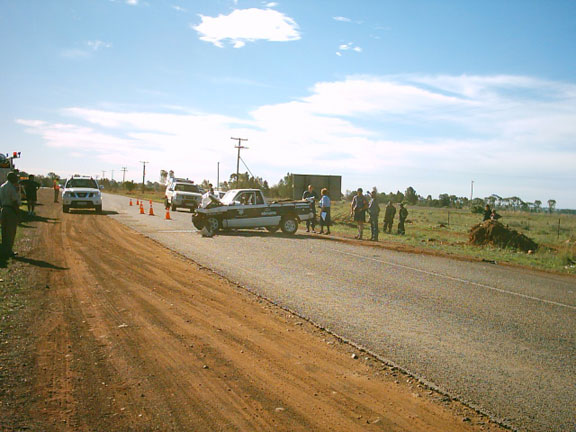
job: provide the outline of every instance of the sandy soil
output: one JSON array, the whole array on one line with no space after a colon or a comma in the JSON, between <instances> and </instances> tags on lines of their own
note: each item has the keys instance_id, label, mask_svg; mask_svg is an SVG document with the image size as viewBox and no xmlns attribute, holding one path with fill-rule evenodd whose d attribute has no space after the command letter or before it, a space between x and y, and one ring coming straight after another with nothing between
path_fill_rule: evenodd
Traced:
<instances>
[{"instance_id":1,"label":"sandy soil","mask_svg":"<svg viewBox=\"0 0 576 432\"><path fill-rule=\"evenodd\" d=\"M496 431L502 429L466 407L428 389L411 378L344 343L324 331L238 287L105 216L88 213L63 214L55 203L39 208L42 216L60 219L29 224L36 226L26 260L17 264L31 270L30 286L43 287L33 296L40 307L29 328L20 332L34 334L33 365L25 382L14 380L31 387L27 397L20 396L16 408L25 419L13 425L0 422L0 430L147 431L220 431L224 430L343 431L368 430L401 431ZM7 410L15 404L0 403L0 417L11 418Z\"/></svg>"}]
</instances>

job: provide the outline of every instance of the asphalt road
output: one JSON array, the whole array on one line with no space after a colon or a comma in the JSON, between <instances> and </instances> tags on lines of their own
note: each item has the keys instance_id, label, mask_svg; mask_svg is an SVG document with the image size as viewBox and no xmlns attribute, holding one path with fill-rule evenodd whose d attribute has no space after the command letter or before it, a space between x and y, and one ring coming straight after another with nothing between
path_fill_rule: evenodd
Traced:
<instances>
[{"instance_id":1,"label":"asphalt road","mask_svg":"<svg viewBox=\"0 0 576 432\"><path fill-rule=\"evenodd\" d=\"M126 197L105 195L104 209L119 212L111 216L119 221L285 307L366 348L466 402L478 407L520 430L537 431L576 431L576 278L559 276L482 263L472 263L350 244L302 235L288 237L263 231L239 231L202 239L191 224L190 212L171 212L173 221L166 221L160 205L155 205L156 216L139 215L137 207L129 207Z\"/></svg>"}]
</instances>

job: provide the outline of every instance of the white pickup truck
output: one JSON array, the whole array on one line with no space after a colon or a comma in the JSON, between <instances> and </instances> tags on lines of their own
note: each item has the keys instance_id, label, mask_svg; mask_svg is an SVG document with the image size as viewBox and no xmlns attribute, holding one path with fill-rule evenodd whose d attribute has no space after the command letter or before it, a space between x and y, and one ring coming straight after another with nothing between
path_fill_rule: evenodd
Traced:
<instances>
[{"instance_id":1,"label":"white pickup truck","mask_svg":"<svg viewBox=\"0 0 576 432\"><path fill-rule=\"evenodd\" d=\"M192 222L197 229L207 229L212 235L221 229L264 228L273 233L279 229L288 234L293 234L297 231L299 222L311 219L315 216L309 201L284 201L268 203L261 190L255 189L235 189L229 191L220 199L215 196L211 196L211 202L197 209L192 216Z\"/></svg>"}]
</instances>

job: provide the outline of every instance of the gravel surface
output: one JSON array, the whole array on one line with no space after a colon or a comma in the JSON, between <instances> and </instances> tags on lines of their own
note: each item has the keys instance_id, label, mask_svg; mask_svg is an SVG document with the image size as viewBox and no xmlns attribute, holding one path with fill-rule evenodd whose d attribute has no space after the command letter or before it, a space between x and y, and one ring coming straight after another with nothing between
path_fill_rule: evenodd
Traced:
<instances>
[{"instance_id":1,"label":"gravel surface","mask_svg":"<svg viewBox=\"0 0 576 432\"><path fill-rule=\"evenodd\" d=\"M196 233L186 212L172 212L172 221L163 220L164 211L156 204L156 216L139 215L136 207L128 207L128 198L106 195L104 209L118 211L112 217L177 251L348 339L365 347L468 403L479 407L519 429L534 431L571 431L576 429L576 279L484 263L471 263L423 255L403 253L303 235L288 237L263 231L232 232L205 239Z\"/></svg>"}]
</instances>

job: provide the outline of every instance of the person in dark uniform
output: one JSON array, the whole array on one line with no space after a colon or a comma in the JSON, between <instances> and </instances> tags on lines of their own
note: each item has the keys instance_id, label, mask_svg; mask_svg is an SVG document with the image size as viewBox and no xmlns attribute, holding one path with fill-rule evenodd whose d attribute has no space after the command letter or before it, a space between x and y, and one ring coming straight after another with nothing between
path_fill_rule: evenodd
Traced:
<instances>
[{"instance_id":1,"label":"person in dark uniform","mask_svg":"<svg viewBox=\"0 0 576 432\"><path fill-rule=\"evenodd\" d=\"M405 226L404 226L406 219L408 215L408 210L405 208L403 203L400 203L399 215L398 234L404 235L405 233Z\"/></svg>"},{"instance_id":2,"label":"person in dark uniform","mask_svg":"<svg viewBox=\"0 0 576 432\"><path fill-rule=\"evenodd\" d=\"M371 235L371 241L378 241L379 228L378 227L378 221L380 210L377 193L376 191L371 191L371 199L368 208L368 212L370 217Z\"/></svg>"},{"instance_id":3,"label":"person in dark uniform","mask_svg":"<svg viewBox=\"0 0 576 432\"><path fill-rule=\"evenodd\" d=\"M1 252L3 257L13 257L17 255L13 250L13 246L16 234L18 223L18 217L19 207L21 203L18 187L18 177L14 172L10 172L7 176L7 181L0 186L0 202L2 207L0 217L1 225L2 241Z\"/></svg>"},{"instance_id":4,"label":"person in dark uniform","mask_svg":"<svg viewBox=\"0 0 576 432\"><path fill-rule=\"evenodd\" d=\"M363 193L363 189L358 187L357 194L353 198L351 205L351 215L356 223L358 227L358 235L354 237L358 239L363 239L363 227L366 220L366 211L368 207L368 203Z\"/></svg>"},{"instance_id":5,"label":"person in dark uniform","mask_svg":"<svg viewBox=\"0 0 576 432\"><path fill-rule=\"evenodd\" d=\"M313 218L309 220L306 220L306 232L310 232L310 228L312 228L312 232L315 232L316 220L316 202L319 198L317 194L312 185L309 185L306 191L305 190L301 198L310 202L313 213Z\"/></svg>"},{"instance_id":6,"label":"person in dark uniform","mask_svg":"<svg viewBox=\"0 0 576 432\"><path fill-rule=\"evenodd\" d=\"M28 179L24 180L19 183L24 187L24 191L26 196L28 212L28 216L33 216L37 200L37 192L40 187L39 183L35 181L34 175L29 175Z\"/></svg>"},{"instance_id":7,"label":"person in dark uniform","mask_svg":"<svg viewBox=\"0 0 576 432\"><path fill-rule=\"evenodd\" d=\"M486 204L483 214L483 222L491 219L492 210L488 204Z\"/></svg>"},{"instance_id":8,"label":"person in dark uniform","mask_svg":"<svg viewBox=\"0 0 576 432\"><path fill-rule=\"evenodd\" d=\"M391 232L393 225L393 221L396 213L396 209L392 202L390 201L386 207L385 209L384 222L383 232L387 233L385 232L391 233Z\"/></svg>"}]
</instances>

